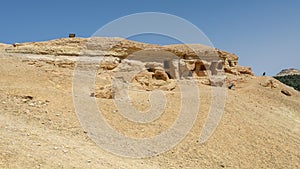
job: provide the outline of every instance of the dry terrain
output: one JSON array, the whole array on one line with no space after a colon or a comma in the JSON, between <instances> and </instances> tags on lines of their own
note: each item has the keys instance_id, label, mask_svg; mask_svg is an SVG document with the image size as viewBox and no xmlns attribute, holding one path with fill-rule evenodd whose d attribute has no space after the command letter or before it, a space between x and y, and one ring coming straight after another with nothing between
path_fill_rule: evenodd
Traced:
<instances>
[{"instance_id":1,"label":"dry terrain","mask_svg":"<svg viewBox=\"0 0 300 169\"><path fill-rule=\"evenodd\" d=\"M198 139L210 108L212 86L200 83L198 84L200 96L200 108L198 116L193 127L186 137L176 147L154 157L138 159L126 158L115 155L102 149L89 138L87 133L81 126L75 111L72 94L72 83L75 63L72 59L72 45L68 50L68 56L53 55L49 53L30 52L30 48L26 48L26 52L19 51L9 45L0 45L0 168L141 168L296 168L300 168L300 93L271 77L256 77L242 71L232 71L226 74L227 82L234 82L234 86L231 90L226 88L226 102L223 115L219 125L207 142L200 144ZM167 101L165 113L158 119L150 123L144 124L137 124L127 120L120 115L112 99L96 97L99 108L111 126L124 135L140 138L157 135L170 127L178 115L180 107L180 97L179 88L165 92ZM133 105L139 110L146 110L149 106L149 91L132 90L129 94ZM99 71L95 83L102 82L109 83L102 79L109 79L109 73ZM283 94L283 90L288 92L290 96ZM4 49L11 48L16 51Z\"/></svg>"}]
</instances>

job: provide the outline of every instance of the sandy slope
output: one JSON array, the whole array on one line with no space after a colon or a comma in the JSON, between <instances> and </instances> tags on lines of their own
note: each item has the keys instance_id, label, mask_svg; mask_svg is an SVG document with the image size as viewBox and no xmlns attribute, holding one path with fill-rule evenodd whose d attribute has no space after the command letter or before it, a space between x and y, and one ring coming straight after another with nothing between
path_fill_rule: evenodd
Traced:
<instances>
[{"instance_id":1,"label":"sandy slope","mask_svg":"<svg viewBox=\"0 0 300 169\"><path fill-rule=\"evenodd\" d=\"M264 87L260 84L268 83L271 77L256 77L246 76L237 81L235 89L227 91L225 112L221 122L212 137L205 144L199 144L197 141L209 109L211 87L203 85L199 85L201 96L200 102L201 108L196 122L192 130L182 142L174 148L158 156L144 159L134 159L118 157L101 149L92 141L88 137L81 127L75 113L72 97L72 77L73 69L72 64L54 64L53 62L33 61L24 57L10 56L2 54L0 58L0 168L300 168L300 94L292 89L273 79L276 84L276 88ZM175 119L178 112L179 95L171 92L165 96L170 100L167 105L168 109L160 119L148 125L138 125L130 123L114 112L115 108L112 101L107 99L97 99L101 109L111 125L121 132L130 136L139 137L152 136L168 128ZM133 103L138 109L143 110L149 106L146 98L148 93L131 92ZM293 96L285 96L280 92L284 88L291 92ZM237 78L232 75L228 78Z\"/></svg>"}]
</instances>

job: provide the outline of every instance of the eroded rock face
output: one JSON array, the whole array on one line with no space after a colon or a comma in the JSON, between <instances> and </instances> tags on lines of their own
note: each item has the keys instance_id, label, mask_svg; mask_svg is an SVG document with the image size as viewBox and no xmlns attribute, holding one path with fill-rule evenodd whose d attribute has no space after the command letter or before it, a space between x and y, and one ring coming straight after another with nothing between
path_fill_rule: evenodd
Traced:
<instances>
[{"instance_id":1,"label":"eroded rock face","mask_svg":"<svg viewBox=\"0 0 300 169\"><path fill-rule=\"evenodd\" d=\"M147 70L145 70L137 74L133 80L134 87L135 87L142 90L146 90L150 91L156 89L160 89L165 91L169 91L175 89L176 87L176 82L174 79L170 79L165 71L161 69L157 69L159 70L154 70L154 72L150 72Z\"/></svg>"},{"instance_id":2,"label":"eroded rock face","mask_svg":"<svg viewBox=\"0 0 300 169\"><path fill-rule=\"evenodd\" d=\"M226 73L228 73L236 75L245 74L249 75L254 76L254 74L251 68L249 67L239 66L238 63L238 56L235 55L235 54L224 51L222 51L218 49L216 49L220 58L221 58L224 64L224 69Z\"/></svg>"},{"instance_id":3,"label":"eroded rock face","mask_svg":"<svg viewBox=\"0 0 300 169\"><path fill-rule=\"evenodd\" d=\"M254 76L254 74L251 68L252 67L242 66L237 66L237 71L241 74L247 74L253 76Z\"/></svg>"},{"instance_id":4,"label":"eroded rock face","mask_svg":"<svg viewBox=\"0 0 300 169\"><path fill-rule=\"evenodd\" d=\"M118 79L117 82L130 83L131 83L134 88L141 90L148 90L148 91L156 89L166 90L167 91L172 90L176 87L176 83L174 79L170 79L169 75L168 74L162 66L164 66L162 64L158 63L154 63L152 62L146 63L134 60L129 60L125 59L121 61L121 63L113 70L113 74L112 76L117 79Z\"/></svg>"},{"instance_id":5,"label":"eroded rock face","mask_svg":"<svg viewBox=\"0 0 300 169\"><path fill-rule=\"evenodd\" d=\"M175 81L185 79L196 79L203 84L215 86L224 86L224 81L223 74L228 73L234 75L254 75L250 67L243 67L238 65L238 56L232 53L227 52L208 46L197 44L183 44L162 46L137 42L119 38L94 37L92 38L69 38L53 40L45 42L34 42L9 45L0 45L3 50L8 53L15 53L41 55L74 56L102 57L99 65L99 69L109 74L109 80L113 81L114 77L119 82L126 84L131 84L132 87L142 90L153 90L158 89L168 91L175 89L177 85ZM94 96L98 98L104 98L109 99L114 97L115 90L113 84L104 82L96 86ZM67 64L59 63L61 67L67 67ZM74 62L72 64L70 68L74 68ZM273 84L266 84L266 86L271 85Z\"/></svg>"},{"instance_id":6,"label":"eroded rock face","mask_svg":"<svg viewBox=\"0 0 300 169\"><path fill-rule=\"evenodd\" d=\"M195 69L193 76L202 76L207 75L207 72L203 72L202 64L206 67L206 71L210 71L214 74L216 69L208 66L206 62L212 63L215 62L223 62L223 67L226 73L229 73L237 75L242 74L246 74L253 75L251 68L238 66L238 58L235 54L219 50L208 46L197 44L183 44L162 46L137 42L120 38L94 37L92 38L67 38L41 42L35 42L15 44L5 48L5 52L13 53L34 54L43 55L86 56L107 56L116 57L123 59L141 50L147 51L148 50L169 52L175 55L180 59L185 60L189 71ZM194 65L189 63L192 62L196 63ZM106 68L112 69L114 66Z\"/></svg>"}]
</instances>

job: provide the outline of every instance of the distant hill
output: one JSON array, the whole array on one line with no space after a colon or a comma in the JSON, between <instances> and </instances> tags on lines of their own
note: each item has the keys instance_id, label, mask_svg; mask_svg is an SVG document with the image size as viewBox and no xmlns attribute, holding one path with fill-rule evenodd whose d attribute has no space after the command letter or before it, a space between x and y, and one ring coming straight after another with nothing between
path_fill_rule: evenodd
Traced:
<instances>
[{"instance_id":1,"label":"distant hill","mask_svg":"<svg viewBox=\"0 0 300 169\"><path fill-rule=\"evenodd\" d=\"M300 75L300 70L293 68L289 68L291 69L284 69L275 76L279 76L294 75Z\"/></svg>"},{"instance_id":2,"label":"distant hill","mask_svg":"<svg viewBox=\"0 0 300 169\"><path fill-rule=\"evenodd\" d=\"M292 87L297 90L300 91L300 74L293 74L295 75L289 75L279 76L275 76L273 77L285 84Z\"/></svg>"}]
</instances>

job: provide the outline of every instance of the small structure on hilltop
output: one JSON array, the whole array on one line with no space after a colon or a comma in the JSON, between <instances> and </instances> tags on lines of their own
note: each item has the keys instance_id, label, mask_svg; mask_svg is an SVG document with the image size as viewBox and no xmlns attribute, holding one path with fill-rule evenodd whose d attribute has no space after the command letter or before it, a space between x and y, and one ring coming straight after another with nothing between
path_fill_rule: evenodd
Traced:
<instances>
[{"instance_id":1,"label":"small structure on hilltop","mask_svg":"<svg viewBox=\"0 0 300 169\"><path fill-rule=\"evenodd\" d=\"M70 35L69 33L69 38L75 38L76 36L76 34L72 33Z\"/></svg>"}]
</instances>

